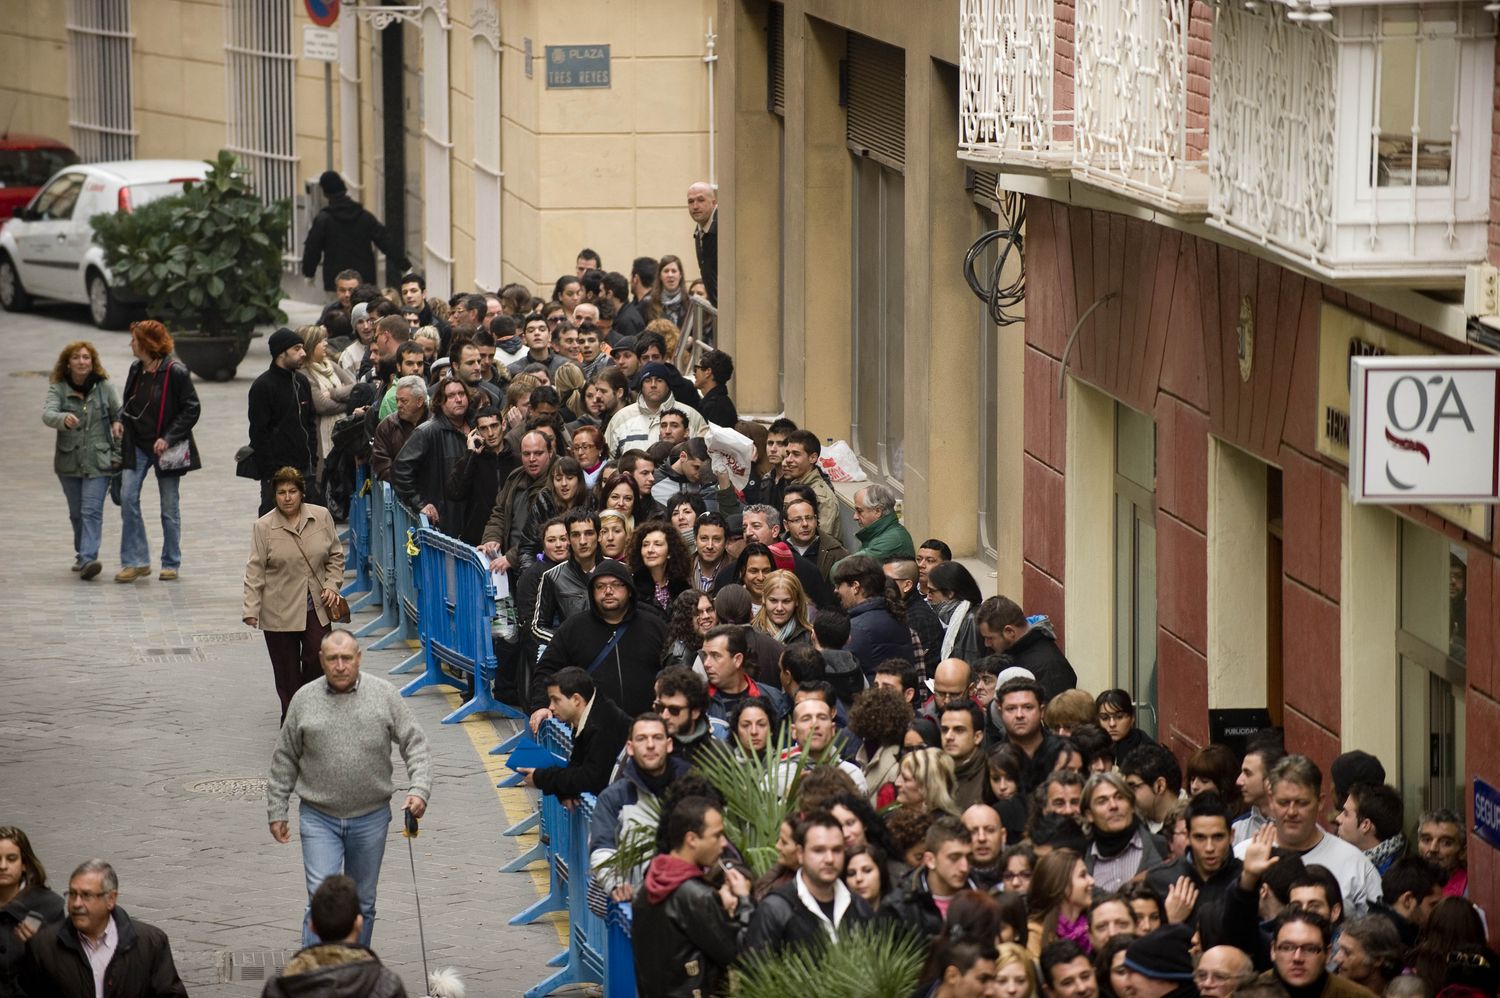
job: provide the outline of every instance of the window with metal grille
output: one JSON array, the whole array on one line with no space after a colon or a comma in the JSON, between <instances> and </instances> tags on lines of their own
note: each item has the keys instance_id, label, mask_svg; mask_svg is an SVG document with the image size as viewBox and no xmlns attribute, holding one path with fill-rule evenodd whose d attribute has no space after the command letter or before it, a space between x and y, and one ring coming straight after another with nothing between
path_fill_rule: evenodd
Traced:
<instances>
[{"instance_id":1,"label":"window with metal grille","mask_svg":"<svg viewBox=\"0 0 1500 998\"><path fill-rule=\"evenodd\" d=\"M69 122L73 147L84 162L127 160L135 157L135 132L133 125L132 35L128 0L69 0L68 15Z\"/></svg>"},{"instance_id":2,"label":"window with metal grille","mask_svg":"<svg viewBox=\"0 0 1500 998\"><path fill-rule=\"evenodd\" d=\"M853 278L853 417L851 421L856 452L869 470L900 489L904 468L904 176L870 157L853 156Z\"/></svg>"},{"instance_id":3,"label":"window with metal grille","mask_svg":"<svg viewBox=\"0 0 1500 998\"><path fill-rule=\"evenodd\" d=\"M227 81L227 148L239 158L239 167L246 172L250 186L266 204L290 199L295 217L287 233L284 252L288 260L296 259L308 219L297 192L298 159L294 148L294 97L295 67L292 45L292 9L290 4L266 4L251 0L227 0L225 42Z\"/></svg>"},{"instance_id":4,"label":"window with metal grille","mask_svg":"<svg viewBox=\"0 0 1500 998\"><path fill-rule=\"evenodd\" d=\"M905 71L903 50L851 32L848 36L847 75L847 141L851 150L904 174L905 137Z\"/></svg>"},{"instance_id":5,"label":"window with metal grille","mask_svg":"<svg viewBox=\"0 0 1500 998\"><path fill-rule=\"evenodd\" d=\"M767 33L768 37L768 110L781 116L785 116L785 58L784 7L782 3L773 2L768 5Z\"/></svg>"}]
</instances>

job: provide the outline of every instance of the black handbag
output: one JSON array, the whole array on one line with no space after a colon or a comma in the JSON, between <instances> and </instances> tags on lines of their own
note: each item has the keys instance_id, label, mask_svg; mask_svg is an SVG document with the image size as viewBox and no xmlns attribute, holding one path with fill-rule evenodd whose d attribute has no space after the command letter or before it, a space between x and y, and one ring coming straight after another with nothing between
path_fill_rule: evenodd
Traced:
<instances>
[{"instance_id":1,"label":"black handbag","mask_svg":"<svg viewBox=\"0 0 1500 998\"><path fill-rule=\"evenodd\" d=\"M238 449L234 456L237 477L253 480L260 480L260 475L255 461L253 448L248 444Z\"/></svg>"}]
</instances>

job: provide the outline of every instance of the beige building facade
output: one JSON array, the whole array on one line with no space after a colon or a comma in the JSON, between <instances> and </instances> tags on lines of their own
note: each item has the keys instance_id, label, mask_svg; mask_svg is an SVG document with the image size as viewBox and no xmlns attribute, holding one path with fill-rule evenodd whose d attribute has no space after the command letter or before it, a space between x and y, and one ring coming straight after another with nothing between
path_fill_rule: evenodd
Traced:
<instances>
[{"instance_id":1,"label":"beige building facade","mask_svg":"<svg viewBox=\"0 0 1500 998\"><path fill-rule=\"evenodd\" d=\"M633 257L676 254L696 273L685 189L710 175L710 77L720 69L709 42L714 9L710 0L582 0L576 3L427 0L389 16L375 4L344 5L335 24L338 60L329 64L304 57L304 31L314 26L303 4L287 0L111 0L33 4L7 0L0 7L0 96L11 130L68 140L87 160L126 158L209 158L226 146L240 154L264 197L292 197L297 213L287 252L297 254L313 209L305 191L329 164L345 176L353 196L405 236L408 256L437 294L496 288L517 280L546 293L585 245L599 251L607 267L628 273ZM331 93L331 133L325 124L325 64Z\"/></svg>"}]
</instances>

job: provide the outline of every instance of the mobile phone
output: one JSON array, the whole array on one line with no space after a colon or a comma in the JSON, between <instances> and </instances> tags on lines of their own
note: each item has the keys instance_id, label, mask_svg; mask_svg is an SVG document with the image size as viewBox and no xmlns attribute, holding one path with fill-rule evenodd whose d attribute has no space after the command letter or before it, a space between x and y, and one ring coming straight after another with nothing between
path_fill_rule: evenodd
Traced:
<instances>
[{"instance_id":1,"label":"mobile phone","mask_svg":"<svg viewBox=\"0 0 1500 998\"><path fill-rule=\"evenodd\" d=\"M33 932L40 928L44 920L43 915L34 911L29 911L21 924Z\"/></svg>"}]
</instances>

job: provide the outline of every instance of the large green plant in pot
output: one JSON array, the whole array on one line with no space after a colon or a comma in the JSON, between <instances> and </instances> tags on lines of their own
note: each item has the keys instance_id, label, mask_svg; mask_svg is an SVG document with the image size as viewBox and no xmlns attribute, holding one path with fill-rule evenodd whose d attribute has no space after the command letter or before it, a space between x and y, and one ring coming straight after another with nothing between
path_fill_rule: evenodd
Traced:
<instances>
[{"instance_id":1,"label":"large green plant in pot","mask_svg":"<svg viewBox=\"0 0 1500 998\"><path fill-rule=\"evenodd\" d=\"M203 181L189 184L181 194L155 201L134 212L95 216L91 222L116 284L144 300L149 316L163 322L179 339L209 338L229 345L234 353L226 374L222 361L205 362L206 370L194 365L194 350L179 348L179 355L201 376L226 380L244 354L256 325L283 325L287 318L281 310L281 252L292 212L289 200L266 205L250 190L233 154L221 149Z\"/></svg>"}]
</instances>

